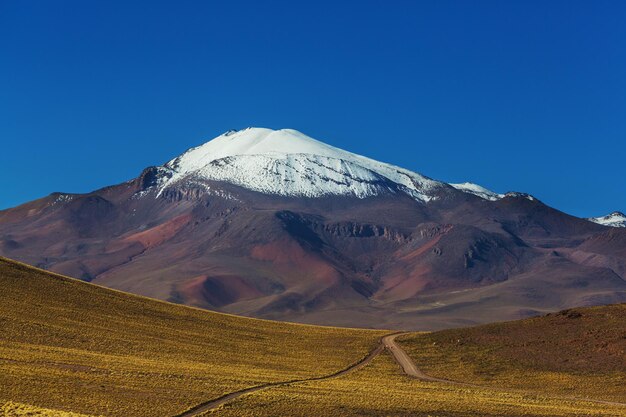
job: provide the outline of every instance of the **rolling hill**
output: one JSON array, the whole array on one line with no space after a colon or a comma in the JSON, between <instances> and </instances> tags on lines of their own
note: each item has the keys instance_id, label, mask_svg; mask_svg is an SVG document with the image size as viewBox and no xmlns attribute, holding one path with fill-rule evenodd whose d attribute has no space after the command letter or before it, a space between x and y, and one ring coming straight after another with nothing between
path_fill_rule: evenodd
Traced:
<instances>
[{"instance_id":1,"label":"rolling hill","mask_svg":"<svg viewBox=\"0 0 626 417\"><path fill-rule=\"evenodd\" d=\"M565 308L626 301L626 228L608 227L558 211L528 194L513 192L499 194L470 183L448 184L411 171L335 148L293 130L249 129L228 132L159 166L146 168L136 179L85 194L58 193L0 212L0 254L38 267L131 293L234 314L306 323L428 330L527 317Z\"/></svg>"},{"instance_id":2,"label":"rolling hill","mask_svg":"<svg viewBox=\"0 0 626 417\"><path fill-rule=\"evenodd\" d=\"M139 297L53 274L5 259L0 259L0 403L4 402L5 415L20 415L15 411L41 408L54 410L51 415L70 412L92 415L119 416L173 416L208 400L239 389L264 383L314 377L334 373L360 360L378 343L381 332L365 330L330 328L257 320L210 312Z\"/></svg>"},{"instance_id":3,"label":"rolling hill","mask_svg":"<svg viewBox=\"0 0 626 417\"><path fill-rule=\"evenodd\" d=\"M487 386L516 388L554 394L601 399L626 403L626 304L572 309L523 320L402 337L400 344L412 357L420 369L433 376Z\"/></svg>"}]
</instances>

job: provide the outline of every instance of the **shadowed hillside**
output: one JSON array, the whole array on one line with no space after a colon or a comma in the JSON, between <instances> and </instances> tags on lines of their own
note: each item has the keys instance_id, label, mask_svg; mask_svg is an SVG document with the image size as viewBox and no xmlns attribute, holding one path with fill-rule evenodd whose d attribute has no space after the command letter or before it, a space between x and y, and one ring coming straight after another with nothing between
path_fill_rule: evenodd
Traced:
<instances>
[{"instance_id":1,"label":"shadowed hillside","mask_svg":"<svg viewBox=\"0 0 626 417\"><path fill-rule=\"evenodd\" d=\"M460 329L455 329L404 337L400 342L420 368L431 375L454 380L501 387L505 386L584 397L626 402L626 303L606 306L572 309L524 320Z\"/></svg>"}]
</instances>

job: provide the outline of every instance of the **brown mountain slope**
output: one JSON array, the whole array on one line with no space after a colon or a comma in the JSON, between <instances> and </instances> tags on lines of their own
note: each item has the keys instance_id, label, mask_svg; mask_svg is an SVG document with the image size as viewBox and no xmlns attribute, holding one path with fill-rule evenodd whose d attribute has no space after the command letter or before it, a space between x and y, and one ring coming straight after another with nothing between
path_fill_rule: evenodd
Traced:
<instances>
[{"instance_id":1,"label":"brown mountain slope","mask_svg":"<svg viewBox=\"0 0 626 417\"><path fill-rule=\"evenodd\" d=\"M225 184L211 184L232 197L201 194L185 188L157 198L150 188L143 190L140 179L85 195L56 195L0 213L0 253L47 269L133 293L238 314L311 323L431 329L518 318L573 306L625 301L624 252L626 230L608 229L564 214L537 202L514 196L493 202L448 189L440 200L425 205L405 197L393 196L361 200L343 197L310 200L267 196Z\"/></svg>"}]
</instances>

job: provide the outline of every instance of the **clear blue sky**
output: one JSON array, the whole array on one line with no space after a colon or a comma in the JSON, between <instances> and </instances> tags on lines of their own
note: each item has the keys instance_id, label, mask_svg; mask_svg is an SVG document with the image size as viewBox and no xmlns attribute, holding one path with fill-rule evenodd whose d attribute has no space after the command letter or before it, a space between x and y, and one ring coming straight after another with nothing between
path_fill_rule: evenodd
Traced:
<instances>
[{"instance_id":1,"label":"clear blue sky","mask_svg":"<svg viewBox=\"0 0 626 417\"><path fill-rule=\"evenodd\" d=\"M310 1L220 1L0 1L0 208L12 206L57 191L84 192L133 178L146 166L161 164L185 150L232 128L251 126L295 128L327 143L450 182L473 181L499 192L514 190L529 192L550 205L582 217L626 208L626 1Z\"/></svg>"}]
</instances>

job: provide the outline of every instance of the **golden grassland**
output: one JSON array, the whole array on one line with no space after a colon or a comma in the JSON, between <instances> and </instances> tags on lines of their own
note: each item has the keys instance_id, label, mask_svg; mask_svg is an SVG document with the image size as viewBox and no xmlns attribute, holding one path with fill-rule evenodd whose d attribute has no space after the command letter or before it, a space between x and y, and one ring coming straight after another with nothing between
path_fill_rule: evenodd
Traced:
<instances>
[{"instance_id":1,"label":"golden grassland","mask_svg":"<svg viewBox=\"0 0 626 417\"><path fill-rule=\"evenodd\" d=\"M238 389L267 382L297 379L331 374L361 359L376 345L382 332L376 331L309 326L243 318L170 304L107 289L50 273L0 258L0 403L10 401L46 408L95 415L136 416L165 416L177 414L197 404Z\"/></svg>"},{"instance_id":2,"label":"golden grassland","mask_svg":"<svg viewBox=\"0 0 626 417\"><path fill-rule=\"evenodd\" d=\"M574 309L539 317L518 321L492 324L471 328L447 330L428 334L404 336L397 341L422 370L432 376L496 387L506 387L534 392L564 396L579 397L622 402L626 403L626 304Z\"/></svg>"},{"instance_id":3,"label":"golden grassland","mask_svg":"<svg viewBox=\"0 0 626 417\"><path fill-rule=\"evenodd\" d=\"M572 400L519 392L511 392L489 388L460 386L443 383L424 382L405 376L388 353L383 353L364 368L356 372L333 379L299 383L269 389L245 395L215 411L204 416L217 415L227 417L286 416L306 417L311 416L325 417L346 416L437 416L444 417L483 416L626 416L626 407Z\"/></svg>"},{"instance_id":4,"label":"golden grassland","mask_svg":"<svg viewBox=\"0 0 626 417\"><path fill-rule=\"evenodd\" d=\"M83 414L48 409L9 401L3 404L0 404L0 416L7 417L90 417Z\"/></svg>"},{"instance_id":5,"label":"golden grassland","mask_svg":"<svg viewBox=\"0 0 626 417\"><path fill-rule=\"evenodd\" d=\"M383 331L319 327L251 319L189 308L114 291L53 274L0 258L0 416L173 416L197 404L243 388L266 383L330 375L358 361L377 344ZM400 343L422 369L434 376L479 384L468 386L420 381L406 376L386 352L358 371L330 379L281 385L245 395L205 415L248 416L626 416L626 407L583 400L602 399L625 402L626 346L626 305L620 305L567 311L540 318L425 334L412 334L400 338Z\"/></svg>"}]
</instances>

